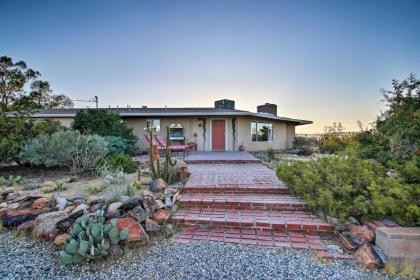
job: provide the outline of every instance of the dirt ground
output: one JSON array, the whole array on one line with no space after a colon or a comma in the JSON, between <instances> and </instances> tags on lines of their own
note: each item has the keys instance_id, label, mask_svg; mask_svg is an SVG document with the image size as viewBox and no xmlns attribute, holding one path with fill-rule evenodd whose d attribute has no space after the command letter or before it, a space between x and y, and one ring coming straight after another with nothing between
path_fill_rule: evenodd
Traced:
<instances>
[{"instance_id":1,"label":"dirt ground","mask_svg":"<svg viewBox=\"0 0 420 280\"><path fill-rule=\"evenodd\" d=\"M12 186L18 192L22 195L40 195L49 198L56 196L70 198L79 195L88 195L95 198L103 198L107 196L107 191L96 194L88 194L86 191L87 187L97 187L104 183L102 179L95 175L77 176L66 170L60 169L46 169L34 168L19 166L14 166L12 167L0 167L0 176L22 176L23 180L21 184ZM71 183L67 183L67 189L62 191L57 191L46 193L44 191L49 189L54 186L56 181L66 181ZM34 190L25 190L24 188L26 184L33 181L40 184L42 187ZM126 184L130 184L135 180L137 180L137 173L135 173L126 175ZM141 189L144 189L150 180L150 177L143 177L141 180L143 185ZM5 188L8 186L0 186L0 190Z\"/></svg>"}]
</instances>

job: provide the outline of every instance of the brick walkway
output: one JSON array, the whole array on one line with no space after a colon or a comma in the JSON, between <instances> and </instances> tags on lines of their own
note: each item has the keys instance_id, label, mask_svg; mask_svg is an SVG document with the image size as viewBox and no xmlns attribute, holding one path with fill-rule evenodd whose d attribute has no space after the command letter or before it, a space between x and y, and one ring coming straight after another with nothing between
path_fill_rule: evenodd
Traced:
<instances>
[{"instance_id":1,"label":"brick walkway","mask_svg":"<svg viewBox=\"0 0 420 280\"><path fill-rule=\"evenodd\" d=\"M204 240L257 245L273 247L287 247L301 249L311 249L316 251L324 257L332 257L327 249L325 240L331 240L331 234L335 228L307 210L306 205L302 199L289 195L287 189L282 182L278 180L274 172L263 165L258 163L236 163L226 164L225 160L220 162L188 164L191 175L184 189L184 193L179 201L181 208L173 217L173 221L186 227L173 238L176 242L185 243L194 240ZM351 256L344 254L335 254L335 258L351 258Z\"/></svg>"}]
</instances>

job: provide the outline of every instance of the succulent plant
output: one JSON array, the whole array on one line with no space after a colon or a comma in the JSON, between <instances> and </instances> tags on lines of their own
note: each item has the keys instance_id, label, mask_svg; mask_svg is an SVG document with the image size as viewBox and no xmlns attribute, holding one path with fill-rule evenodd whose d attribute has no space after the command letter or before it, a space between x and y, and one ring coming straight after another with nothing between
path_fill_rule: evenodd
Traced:
<instances>
[{"instance_id":1,"label":"succulent plant","mask_svg":"<svg viewBox=\"0 0 420 280\"><path fill-rule=\"evenodd\" d=\"M11 186L20 184L23 180L22 176L19 175L15 176L9 175L11 176L1 177L0 178L0 186Z\"/></svg>"},{"instance_id":2,"label":"succulent plant","mask_svg":"<svg viewBox=\"0 0 420 280\"><path fill-rule=\"evenodd\" d=\"M105 224L105 218L103 217L103 213L98 211L97 215L84 215L78 218L70 230L71 238L65 241L60 252L60 259L65 264L80 263L85 260L93 259L107 255L111 245L117 245L119 242L128 238L128 230L126 229L119 231L116 226L116 220L112 219L110 223Z\"/></svg>"},{"instance_id":3,"label":"succulent plant","mask_svg":"<svg viewBox=\"0 0 420 280\"><path fill-rule=\"evenodd\" d=\"M27 183L24 188L26 190L32 190L36 189L41 188L41 184L35 181L31 181Z\"/></svg>"},{"instance_id":4,"label":"succulent plant","mask_svg":"<svg viewBox=\"0 0 420 280\"><path fill-rule=\"evenodd\" d=\"M171 183L174 181L174 177L176 173L177 160L172 160L170 148L169 143L170 143L169 134L169 127L168 125L166 136L167 136L166 141L167 145L165 151L165 158L163 162L163 167L161 166L160 159L154 160L153 157L153 141L149 141L149 167L152 173L152 178L154 179L163 178L166 182ZM150 139L153 139L153 130L149 129L148 131ZM156 162L156 167L155 164L155 160Z\"/></svg>"}]
</instances>

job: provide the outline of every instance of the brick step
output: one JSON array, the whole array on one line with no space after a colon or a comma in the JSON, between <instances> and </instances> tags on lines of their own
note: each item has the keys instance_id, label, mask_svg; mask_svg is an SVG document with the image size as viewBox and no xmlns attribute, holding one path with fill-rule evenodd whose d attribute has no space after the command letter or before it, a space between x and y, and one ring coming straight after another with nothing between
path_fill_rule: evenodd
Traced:
<instances>
[{"instance_id":1,"label":"brick step","mask_svg":"<svg viewBox=\"0 0 420 280\"><path fill-rule=\"evenodd\" d=\"M175 223L186 225L196 225L201 224L221 227L258 229L286 231L325 232L333 232L333 227L309 212L303 211L252 210L226 209L203 208L180 209L172 218Z\"/></svg>"},{"instance_id":2,"label":"brick step","mask_svg":"<svg viewBox=\"0 0 420 280\"><path fill-rule=\"evenodd\" d=\"M258 185L195 185L187 183L184 188L184 193L193 193L224 194L288 194L289 190L286 187L282 186Z\"/></svg>"},{"instance_id":3,"label":"brick step","mask_svg":"<svg viewBox=\"0 0 420 280\"><path fill-rule=\"evenodd\" d=\"M260 164L263 162L259 159L187 159L186 158L185 163L190 164Z\"/></svg>"},{"instance_id":4,"label":"brick step","mask_svg":"<svg viewBox=\"0 0 420 280\"><path fill-rule=\"evenodd\" d=\"M203 194L187 193L182 195L182 196L178 202L182 207L193 207L216 208L245 209L278 210L306 210L306 205L302 199L296 197L285 195L279 195L273 194L269 195L261 194Z\"/></svg>"},{"instance_id":5,"label":"brick step","mask_svg":"<svg viewBox=\"0 0 420 280\"><path fill-rule=\"evenodd\" d=\"M332 243L330 239L333 237L324 234L320 235L316 235L304 233L272 231L264 231L249 229L237 229L210 227L203 228L194 226L183 229L173 237L174 242L184 243L188 243L192 241L198 241L202 240L209 241L232 243L255 245L267 247L280 248L311 249L319 255L325 258L352 259L355 257L347 254L331 254L327 249L327 245Z\"/></svg>"}]
</instances>

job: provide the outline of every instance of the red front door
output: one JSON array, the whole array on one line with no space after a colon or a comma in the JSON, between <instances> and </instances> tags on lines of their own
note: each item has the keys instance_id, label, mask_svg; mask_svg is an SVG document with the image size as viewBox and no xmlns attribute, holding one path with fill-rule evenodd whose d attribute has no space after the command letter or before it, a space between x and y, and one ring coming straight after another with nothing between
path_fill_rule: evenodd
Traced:
<instances>
[{"instance_id":1,"label":"red front door","mask_svg":"<svg viewBox=\"0 0 420 280\"><path fill-rule=\"evenodd\" d=\"M212 120L212 150L225 150L225 120Z\"/></svg>"}]
</instances>

